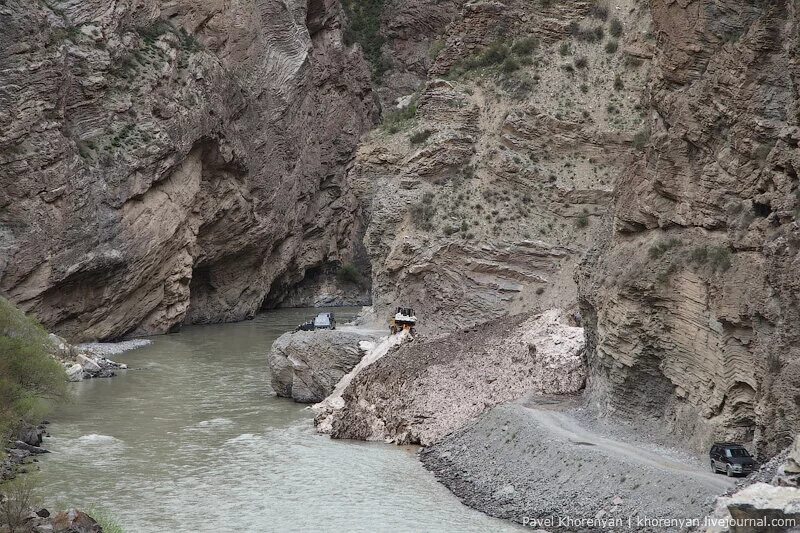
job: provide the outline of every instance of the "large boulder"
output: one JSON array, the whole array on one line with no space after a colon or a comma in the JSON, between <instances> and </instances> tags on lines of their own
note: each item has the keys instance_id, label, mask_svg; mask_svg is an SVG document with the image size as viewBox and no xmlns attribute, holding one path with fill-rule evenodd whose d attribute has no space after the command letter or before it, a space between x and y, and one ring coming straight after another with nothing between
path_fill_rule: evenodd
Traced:
<instances>
[{"instance_id":1,"label":"large boulder","mask_svg":"<svg viewBox=\"0 0 800 533\"><path fill-rule=\"evenodd\" d=\"M793 445L787 450L788 454L785 463L780 466L772 482L774 485L796 487L800 487L800 434L795 439Z\"/></svg>"},{"instance_id":2,"label":"large boulder","mask_svg":"<svg viewBox=\"0 0 800 533\"><path fill-rule=\"evenodd\" d=\"M44 431L43 426L41 427L35 426L24 422L18 430L17 429L16 439L31 446L40 446L42 442Z\"/></svg>"},{"instance_id":3,"label":"large boulder","mask_svg":"<svg viewBox=\"0 0 800 533\"><path fill-rule=\"evenodd\" d=\"M54 533L102 533L103 529L96 521L85 513L71 508L70 510L57 513L52 521L52 529Z\"/></svg>"},{"instance_id":4,"label":"large boulder","mask_svg":"<svg viewBox=\"0 0 800 533\"><path fill-rule=\"evenodd\" d=\"M340 379L360 361L363 354L359 346L360 341L371 340L369 336L353 332L334 330L322 330L318 331L303 331L287 333L278 338L273 344L268 357L272 386L278 396L289 397L300 403L313 403L321 401L331 393Z\"/></svg>"},{"instance_id":5,"label":"large boulder","mask_svg":"<svg viewBox=\"0 0 800 533\"><path fill-rule=\"evenodd\" d=\"M737 492L731 496L719 498L715 514L706 522L710 525L704 529L705 533L775 533L800 532L800 489L792 487L776 486L764 483L755 483Z\"/></svg>"}]
</instances>

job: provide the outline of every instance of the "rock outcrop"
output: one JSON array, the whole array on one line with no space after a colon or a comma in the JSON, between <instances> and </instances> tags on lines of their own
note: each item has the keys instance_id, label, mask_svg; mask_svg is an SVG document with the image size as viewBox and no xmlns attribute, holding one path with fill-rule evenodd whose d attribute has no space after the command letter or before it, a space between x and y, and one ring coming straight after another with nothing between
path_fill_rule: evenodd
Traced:
<instances>
[{"instance_id":1,"label":"rock outcrop","mask_svg":"<svg viewBox=\"0 0 800 533\"><path fill-rule=\"evenodd\" d=\"M560 394L575 393L583 387L585 376L583 361L584 342L582 329L564 324L558 311L553 310L534 317L518 316L497 320L466 331L459 331L441 339L427 342L417 340L401 346L370 365L357 375L342 394L343 407L334 412L329 423L332 437L391 441L400 444L430 444L497 404L517 399L527 393L542 394Z\"/></svg>"},{"instance_id":2,"label":"rock outcrop","mask_svg":"<svg viewBox=\"0 0 800 533\"><path fill-rule=\"evenodd\" d=\"M701 529L706 533L795 533L800 531L800 489L793 487L783 487L762 483L754 483L730 496L719 499L717 512L706 520L710 525Z\"/></svg>"},{"instance_id":3,"label":"rock outcrop","mask_svg":"<svg viewBox=\"0 0 800 533\"><path fill-rule=\"evenodd\" d=\"M332 392L340 379L357 365L363 356L363 352L359 346L361 342L372 338L358 333L335 330L319 330L317 331L300 331L283 334L274 342L268 355L268 361L272 387L278 396L290 398L302 403L313 403L320 402Z\"/></svg>"},{"instance_id":4,"label":"rock outcrop","mask_svg":"<svg viewBox=\"0 0 800 533\"><path fill-rule=\"evenodd\" d=\"M793 2L756 3L739 0L680 2L660 0L651 3L653 30L657 35L649 93L650 141L645 155L621 175L615 191L613 212L598 246L588 256L578 276L588 337L589 393L596 410L630 418L653 417L665 420L664 428L704 450L712 440L754 441L759 454L768 456L785 447L800 428L797 391L800 386L800 307L798 303L800 244L797 238L800 212L800 132L797 114L797 31L800 14Z\"/></svg>"},{"instance_id":5,"label":"rock outcrop","mask_svg":"<svg viewBox=\"0 0 800 533\"><path fill-rule=\"evenodd\" d=\"M373 124L374 108L368 69L358 48L343 44L339 2L264 1L200 2L193 1L116 3L110 0L32 2L13 0L0 4L0 211L0 291L50 329L70 339L109 339L137 333L163 333L184 324L236 320L252 316L266 301L279 303L282 293L319 265L341 263L354 254L358 239L353 221L358 208L342 176L361 134Z\"/></svg>"},{"instance_id":6,"label":"rock outcrop","mask_svg":"<svg viewBox=\"0 0 800 533\"><path fill-rule=\"evenodd\" d=\"M366 229L364 242L372 264L373 305L381 318L397 305L412 306L422 318L419 331L445 331L476 324L505 315L574 305L578 298L572 271L590 245L611 202L614 179L640 157L637 141L644 127L643 98L648 71L647 59L631 60L629 53L608 54L594 36L592 42L571 36L574 28L603 32L609 23L589 15L590 2L554 3L550 7L533 10L527 1L502 3L473 3L460 6L438 41L441 50L428 69L427 81L401 99L400 107L384 109L384 123L361 144L348 179L362 206ZM646 13L617 10L632 41L646 22ZM453 7L444 2L443 12Z\"/></svg>"}]
</instances>

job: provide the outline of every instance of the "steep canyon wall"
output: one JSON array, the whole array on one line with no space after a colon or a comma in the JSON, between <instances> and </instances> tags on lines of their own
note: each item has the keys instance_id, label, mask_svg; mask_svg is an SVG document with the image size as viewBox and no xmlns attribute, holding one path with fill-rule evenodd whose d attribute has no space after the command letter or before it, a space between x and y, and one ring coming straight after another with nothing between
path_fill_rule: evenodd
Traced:
<instances>
[{"instance_id":1,"label":"steep canyon wall","mask_svg":"<svg viewBox=\"0 0 800 533\"><path fill-rule=\"evenodd\" d=\"M653 29L658 38L649 89L651 140L645 156L621 175L615 191L612 216L606 220L606 232L595 250L587 256L578 275L583 312L587 319L590 367L589 396L596 409L629 417L649 417L668 420L667 427L700 448L715 439L755 441L760 451L769 455L787 444L800 427L800 338L798 334L798 261L800 198L797 169L800 162L797 81L798 12L794 2L695 1L678 2L652 1Z\"/></svg>"},{"instance_id":2,"label":"steep canyon wall","mask_svg":"<svg viewBox=\"0 0 800 533\"><path fill-rule=\"evenodd\" d=\"M273 304L310 269L351 258L359 239L353 221L358 207L342 176L361 134L371 126L377 114L368 69L358 48L343 45L341 6L335 1L322 0L142 1L6 0L0 6L0 291L51 329L74 339L103 339L167 331L185 323L237 320L254 315L270 291Z\"/></svg>"}]
</instances>

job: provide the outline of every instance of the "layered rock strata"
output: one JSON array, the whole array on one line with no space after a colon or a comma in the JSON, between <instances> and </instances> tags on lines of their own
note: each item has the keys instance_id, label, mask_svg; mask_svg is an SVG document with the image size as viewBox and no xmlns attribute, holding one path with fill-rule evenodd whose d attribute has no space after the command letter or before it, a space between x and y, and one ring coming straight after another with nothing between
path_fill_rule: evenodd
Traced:
<instances>
[{"instance_id":1,"label":"layered rock strata","mask_svg":"<svg viewBox=\"0 0 800 533\"><path fill-rule=\"evenodd\" d=\"M419 330L441 333L506 315L574 305L578 297L572 273L578 260L590 246L611 201L614 179L638 159L637 141L644 126L644 89L648 73L648 44L638 32L646 26L646 12L615 7L612 13L624 21L625 33L620 40L643 57L605 51L601 32L610 31L611 14L604 20L590 14L591 2L557 3L534 11L528 3L513 2L481 2L460 6L438 40L436 59L429 66L427 80L398 100L398 106L384 108L384 123L361 144L348 180L362 205L366 229L364 242L372 264L373 304L379 316L386 317L396 305L412 306L421 318ZM453 7L445 2L443 12Z\"/></svg>"},{"instance_id":2,"label":"layered rock strata","mask_svg":"<svg viewBox=\"0 0 800 533\"><path fill-rule=\"evenodd\" d=\"M235 320L253 316L271 291L273 301L317 265L344 261L354 253L356 204L341 176L359 138L373 121L374 108L368 70L358 49L342 44L342 14L338 2L261 1L201 2L194 1L118 3L109 0L32 2L13 0L0 6L0 64L3 78L0 103L0 291L49 328L73 340L118 338L129 334L166 332L183 324Z\"/></svg>"},{"instance_id":3,"label":"layered rock strata","mask_svg":"<svg viewBox=\"0 0 800 533\"><path fill-rule=\"evenodd\" d=\"M578 277L588 337L589 395L597 410L633 419L645 416L665 420L669 432L682 436L699 449L705 449L712 440L754 441L759 454L770 455L785 447L800 428L799 400L800 372L798 286L800 184L798 180L800 133L797 118L797 5L791 2L756 3L734 0L683 3L664 0L651 3L653 30L658 36L649 93L650 145L643 158L621 175L614 197L614 208L598 247L588 257Z\"/></svg>"}]
</instances>

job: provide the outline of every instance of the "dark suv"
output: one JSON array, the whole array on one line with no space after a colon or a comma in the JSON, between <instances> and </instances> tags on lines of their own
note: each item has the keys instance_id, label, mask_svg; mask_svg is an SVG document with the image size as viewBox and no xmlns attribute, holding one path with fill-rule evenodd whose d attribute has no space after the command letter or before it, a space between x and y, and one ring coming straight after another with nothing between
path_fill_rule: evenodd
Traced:
<instances>
[{"instance_id":1,"label":"dark suv","mask_svg":"<svg viewBox=\"0 0 800 533\"><path fill-rule=\"evenodd\" d=\"M710 451L710 463L711 467L714 472L724 472L729 476L749 474L755 470L757 465L755 461L748 451L741 444L723 442L713 444Z\"/></svg>"}]
</instances>

